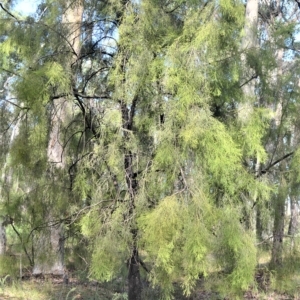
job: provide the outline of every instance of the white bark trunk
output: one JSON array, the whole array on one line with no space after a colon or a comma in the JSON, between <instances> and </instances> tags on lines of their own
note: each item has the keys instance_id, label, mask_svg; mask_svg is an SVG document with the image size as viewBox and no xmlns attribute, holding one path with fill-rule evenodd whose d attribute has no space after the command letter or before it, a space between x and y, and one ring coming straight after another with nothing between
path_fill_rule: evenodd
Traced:
<instances>
[{"instance_id":1,"label":"white bark trunk","mask_svg":"<svg viewBox=\"0 0 300 300\"><path fill-rule=\"evenodd\" d=\"M2 186L0 189L0 194L2 194L3 189L10 189L10 188L12 184L12 174L13 170L10 168L8 168L9 154L6 154L5 162L2 171L1 182L2 180ZM6 227L9 223L7 221L7 217L2 215L0 215L0 255L4 255L6 252L6 240L7 242L6 233ZM15 138L18 134L21 121L20 117L13 127L9 143L9 146L11 146ZM22 104L22 102L20 106L24 105Z\"/></svg>"},{"instance_id":2,"label":"white bark trunk","mask_svg":"<svg viewBox=\"0 0 300 300\"><path fill-rule=\"evenodd\" d=\"M37 254L35 258L35 265L33 270L33 274L44 274L65 275L64 261L64 234L63 225L56 226L53 226L42 232L36 246L37 246ZM69 119L72 111L70 102L64 98L53 100L53 105L51 115L51 129L49 137L49 142L47 151L48 161L51 167L51 175L54 179L54 181L58 181L57 171L62 170L66 165L66 158L63 137L63 130ZM71 59L71 64L75 63L80 53L80 45L81 23L83 11L83 5L81 0L77 3L67 2L66 7L65 14L63 15L62 22L69 27L69 34L67 37L73 56ZM52 214L50 211L47 217L48 223L52 218Z\"/></svg>"},{"instance_id":3,"label":"white bark trunk","mask_svg":"<svg viewBox=\"0 0 300 300\"><path fill-rule=\"evenodd\" d=\"M6 227L4 218L0 216L0 255L5 255L6 251Z\"/></svg>"},{"instance_id":4,"label":"white bark trunk","mask_svg":"<svg viewBox=\"0 0 300 300\"><path fill-rule=\"evenodd\" d=\"M46 274L60 275L64 275L65 271L64 264L64 242L63 229L60 225L58 226L54 226L42 231L40 236L35 245L37 252L35 256L35 262L33 270L33 275Z\"/></svg>"},{"instance_id":5,"label":"white bark trunk","mask_svg":"<svg viewBox=\"0 0 300 300\"><path fill-rule=\"evenodd\" d=\"M241 57L242 62L244 70L244 74L242 80L242 87L243 93L245 97L245 101L240 105L238 112L238 116L241 122L247 122L253 110L253 104L255 100L255 80L251 78L255 75L255 70L251 69L246 63L246 53L249 51L254 51L257 46L257 35L258 9L258 0L248 0L246 7L245 23L244 30L244 37L242 43L242 49L243 53Z\"/></svg>"}]
</instances>

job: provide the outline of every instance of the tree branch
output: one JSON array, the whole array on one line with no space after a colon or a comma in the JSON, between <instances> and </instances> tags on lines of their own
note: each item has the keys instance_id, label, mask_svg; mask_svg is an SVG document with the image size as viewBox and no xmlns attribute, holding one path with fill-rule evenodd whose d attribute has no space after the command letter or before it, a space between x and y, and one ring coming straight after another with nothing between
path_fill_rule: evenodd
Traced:
<instances>
[{"instance_id":1,"label":"tree branch","mask_svg":"<svg viewBox=\"0 0 300 300\"><path fill-rule=\"evenodd\" d=\"M23 107L7 99L1 99L0 101L4 101L10 104L23 110L28 110L31 108L27 107Z\"/></svg>"},{"instance_id":2,"label":"tree branch","mask_svg":"<svg viewBox=\"0 0 300 300\"><path fill-rule=\"evenodd\" d=\"M277 164L284 160L285 159L293 155L294 153L294 151L291 152L278 159L274 162L272 163L267 167L261 171L260 172L257 176L256 174L256 178L258 178L265 174L273 167Z\"/></svg>"},{"instance_id":3,"label":"tree branch","mask_svg":"<svg viewBox=\"0 0 300 300\"><path fill-rule=\"evenodd\" d=\"M0 3L0 6L2 9L3 10L9 15L13 18L18 22L19 22L18 18L17 18L4 7L2 3Z\"/></svg>"},{"instance_id":4,"label":"tree branch","mask_svg":"<svg viewBox=\"0 0 300 300\"><path fill-rule=\"evenodd\" d=\"M253 76L245 82L238 87L240 88L247 84L254 79L257 79L258 77L258 75L254 74L255 75L251 75Z\"/></svg>"},{"instance_id":5,"label":"tree branch","mask_svg":"<svg viewBox=\"0 0 300 300\"><path fill-rule=\"evenodd\" d=\"M17 235L20 240L22 247L28 259L31 266L33 266L33 262L31 258L28 253L24 243L23 244L23 239L20 234L15 227L13 223L13 221L11 221L10 224L12 227L14 231Z\"/></svg>"}]
</instances>

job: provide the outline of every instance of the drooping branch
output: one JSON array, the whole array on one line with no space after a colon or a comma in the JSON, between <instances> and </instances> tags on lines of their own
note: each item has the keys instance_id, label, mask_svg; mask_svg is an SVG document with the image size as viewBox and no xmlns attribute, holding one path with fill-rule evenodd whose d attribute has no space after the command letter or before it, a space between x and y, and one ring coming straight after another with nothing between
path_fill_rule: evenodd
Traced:
<instances>
[{"instance_id":1,"label":"drooping branch","mask_svg":"<svg viewBox=\"0 0 300 300\"><path fill-rule=\"evenodd\" d=\"M18 22L19 22L18 18L16 17L5 8L1 2L0 5L0 6L2 9L3 10L9 15L13 18Z\"/></svg>"},{"instance_id":2,"label":"drooping branch","mask_svg":"<svg viewBox=\"0 0 300 300\"><path fill-rule=\"evenodd\" d=\"M294 151L291 152L278 159L274 162L272 163L264 169L261 171L260 172L256 177L257 178L258 178L265 174L273 167L277 164L289 157L293 155L294 153Z\"/></svg>"},{"instance_id":3,"label":"drooping branch","mask_svg":"<svg viewBox=\"0 0 300 300\"><path fill-rule=\"evenodd\" d=\"M11 100L13 99L1 99L1 101L4 101L16 107L17 107L22 110L29 110L30 108L25 106L25 107L19 105L14 102L10 101Z\"/></svg>"},{"instance_id":4,"label":"drooping branch","mask_svg":"<svg viewBox=\"0 0 300 300\"><path fill-rule=\"evenodd\" d=\"M239 88L241 88L246 85L251 81L254 79L257 79L259 77L257 76L259 75L255 74L251 76L250 79L247 80L243 83L239 85Z\"/></svg>"},{"instance_id":5,"label":"drooping branch","mask_svg":"<svg viewBox=\"0 0 300 300\"><path fill-rule=\"evenodd\" d=\"M22 237L16 228L13 223L13 221L11 221L10 224L12 227L14 231L17 235L21 243L23 249L27 258L28 258L30 265L33 266L33 261L29 254L28 253L27 249L23 241L23 238Z\"/></svg>"}]
</instances>

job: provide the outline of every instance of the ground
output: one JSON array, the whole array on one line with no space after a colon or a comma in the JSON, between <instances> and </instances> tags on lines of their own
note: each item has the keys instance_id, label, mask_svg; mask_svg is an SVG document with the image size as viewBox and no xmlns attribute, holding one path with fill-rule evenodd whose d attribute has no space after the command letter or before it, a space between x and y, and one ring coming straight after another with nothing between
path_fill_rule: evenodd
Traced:
<instances>
[{"instance_id":1,"label":"ground","mask_svg":"<svg viewBox=\"0 0 300 300\"><path fill-rule=\"evenodd\" d=\"M10 280L7 276L7 278L0 279L0 300L6 300L10 299L19 300L100 300L123 300L127 299L126 292L126 284L121 280L117 280L112 283L101 284L94 282L79 282L77 279L71 278L68 284L64 284L62 279L52 278L28 278L22 281L16 280ZM259 283L258 286L254 289L247 291L240 299L275 300L281 300L300 299L296 296L290 296L284 293L280 294L273 291L269 291L267 285L267 280L264 276L263 272L258 272L257 279ZM180 293L175 293L175 300L225 300L216 293L205 291L199 281L199 285L191 297L187 298L180 295ZM143 296L145 300L158 300L157 293L152 291ZM231 300L232 299L226 298L226 300Z\"/></svg>"}]
</instances>

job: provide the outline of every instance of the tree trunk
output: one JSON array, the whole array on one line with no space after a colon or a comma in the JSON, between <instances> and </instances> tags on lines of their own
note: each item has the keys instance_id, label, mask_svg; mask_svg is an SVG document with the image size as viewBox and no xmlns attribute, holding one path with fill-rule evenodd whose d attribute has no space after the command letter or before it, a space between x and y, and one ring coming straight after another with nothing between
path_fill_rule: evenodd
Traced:
<instances>
[{"instance_id":1,"label":"tree trunk","mask_svg":"<svg viewBox=\"0 0 300 300\"><path fill-rule=\"evenodd\" d=\"M128 272L128 300L141 300L141 290L142 292L140 277L139 259L137 245L137 229L134 220L131 224L131 230L133 246L131 258L129 259ZM134 156L130 150L131 149L125 149L124 160L125 180L126 178L127 189L130 196L129 199L129 209L128 213L130 217L134 217L135 199L136 194L138 187L137 174L134 170ZM121 103L122 125L124 130L124 134L123 138L125 143L129 141L130 135L127 133L132 130L136 106L137 98L135 98L132 103L130 109L128 109L127 104L122 101Z\"/></svg>"},{"instance_id":2,"label":"tree trunk","mask_svg":"<svg viewBox=\"0 0 300 300\"><path fill-rule=\"evenodd\" d=\"M286 171L286 161L282 161L280 167L279 166L280 186L278 191L278 195L276 195L274 206L275 213L274 217L273 238L273 243L272 250L271 261L270 265L273 269L282 265L283 257L282 258L283 252L284 226L285 226L285 207L288 194L286 190L287 189L286 185L287 185L284 175ZM283 110L283 100L280 96L280 94L275 94L274 97L277 97L279 101L276 106L274 118L274 126L273 130L276 130L278 135L279 141L278 145L276 146L278 150L278 154L282 155L285 153L283 137L280 134L280 128L282 120ZM283 49L278 49L276 56L277 63L277 67L271 75L271 79L275 87L280 84L280 81L283 73L282 66L284 52Z\"/></svg>"},{"instance_id":3,"label":"tree trunk","mask_svg":"<svg viewBox=\"0 0 300 300\"><path fill-rule=\"evenodd\" d=\"M244 30L245 34L242 43L242 47L250 49L248 48L256 47L257 43L257 38L256 31L257 33L258 12L258 0L247 0L245 16L245 23Z\"/></svg>"},{"instance_id":4,"label":"tree trunk","mask_svg":"<svg viewBox=\"0 0 300 300\"><path fill-rule=\"evenodd\" d=\"M53 226L47 230L43 230L39 238L35 244L36 253L34 259L33 275L48 274L63 276L64 274L64 239L62 225L57 226Z\"/></svg>"},{"instance_id":5,"label":"tree trunk","mask_svg":"<svg viewBox=\"0 0 300 300\"><path fill-rule=\"evenodd\" d=\"M132 255L129 261L128 276L128 300L141 300L141 283L139 265L139 258L138 251L135 246L132 252Z\"/></svg>"},{"instance_id":6,"label":"tree trunk","mask_svg":"<svg viewBox=\"0 0 300 300\"><path fill-rule=\"evenodd\" d=\"M63 226L59 224L51 227L54 217L54 213L52 212L50 207L46 207L46 212L45 219L48 224L48 227L42 230L35 244L36 251L34 261L33 275L45 274L64 275L64 268L63 253L64 249L62 241L64 240L63 235ZM54 185L60 181L61 171L65 166L65 160L63 140L62 138L63 134L62 132L63 126L67 120L69 104L65 99L56 99L53 103L51 115L51 126L47 153L49 165L49 181L53 181Z\"/></svg>"},{"instance_id":7,"label":"tree trunk","mask_svg":"<svg viewBox=\"0 0 300 300\"><path fill-rule=\"evenodd\" d=\"M282 264L283 241L284 233L284 227L285 205L285 198L278 196L276 199L274 224L273 233L273 244L272 253L271 264L271 268L275 268L281 266Z\"/></svg>"},{"instance_id":8,"label":"tree trunk","mask_svg":"<svg viewBox=\"0 0 300 300\"><path fill-rule=\"evenodd\" d=\"M5 218L0 216L0 256L3 255L5 255L6 251L6 222Z\"/></svg>"},{"instance_id":9,"label":"tree trunk","mask_svg":"<svg viewBox=\"0 0 300 300\"><path fill-rule=\"evenodd\" d=\"M297 197L293 196L290 195L290 199L291 213L288 231L288 235L291 237L291 249L293 252L294 248L294 240L295 236L298 232L299 222L299 207L297 199Z\"/></svg>"},{"instance_id":10,"label":"tree trunk","mask_svg":"<svg viewBox=\"0 0 300 300\"><path fill-rule=\"evenodd\" d=\"M66 158L64 146L63 129L66 125L72 111L71 104L66 98L60 98L53 100L52 109L50 115L51 119L51 123L47 153L50 168L49 173L55 183L60 182L60 173L66 166ZM35 263L33 271L33 274L44 274L46 273L58 275L65 275L64 260L64 235L63 224L58 224L60 225L51 226L42 232L39 240L38 241L37 254L35 258ZM70 60L70 66L76 62L80 52L80 42L81 26L83 10L83 5L82 0L75 4L70 1L67 1L64 15L62 17L62 21L69 30L69 34L66 37L69 46L72 53L72 57ZM53 220L53 215L51 211L49 211L46 217L49 223ZM45 261L45 254L47 255L47 259Z\"/></svg>"},{"instance_id":11,"label":"tree trunk","mask_svg":"<svg viewBox=\"0 0 300 300\"><path fill-rule=\"evenodd\" d=\"M0 195L9 195L12 184L13 169L9 167L8 168L9 155L7 152L4 165L2 169L2 175L1 177L2 181L2 185L0 188ZM6 226L10 225L12 220L8 220L8 216L0 215L0 255L4 255L6 252L6 240L7 242L6 233ZM9 146L10 148L18 133L19 135L19 130L22 118L19 118L15 125L13 127L12 132L10 137ZM22 102L21 104L21 108L23 106Z\"/></svg>"},{"instance_id":12,"label":"tree trunk","mask_svg":"<svg viewBox=\"0 0 300 300\"><path fill-rule=\"evenodd\" d=\"M243 63L244 71L244 75L241 82L244 95L246 98L244 102L240 106L238 112L238 116L241 122L247 122L251 114L253 109L253 105L255 98L255 83L254 79L256 75L254 70L249 67L246 62L246 53L249 51L254 51L257 44L257 36L256 36L258 16L258 0L248 0L246 6L245 24L244 29L245 34L242 43L242 49L243 53L241 59Z\"/></svg>"},{"instance_id":13,"label":"tree trunk","mask_svg":"<svg viewBox=\"0 0 300 300\"><path fill-rule=\"evenodd\" d=\"M263 236L263 229L261 217L261 212L260 207L261 206L257 205L256 210L256 236L258 241L261 242L263 239L262 234Z\"/></svg>"},{"instance_id":14,"label":"tree trunk","mask_svg":"<svg viewBox=\"0 0 300 300\"><path fill-rule=\"evenodd\" d=\"M287 185L286 181L284 177L284 172L286 169L286 164L284 161L280 166L279 170L281 171L280 187L278 193L275 197L274 202L274 206L275 214L274 218L273 237L273 243L271 260L270 265L272 269L282 266L283 256L282 258L283 250L284 229L285 223L285 210L287 195Z\"/></svg>"},{"instance_id":15,"label":"tree trunk","mask_svg":"<svg viewBox=\"0 0 300 300\"><path fill-rule=\"evenodd\" d=\"M299 214L299 208L298 204L297 199L295 196L290 196L291 214L288 231L288 235L295 236L295 235L298 231L298 226L299 222L298 218Z\"/></svg>"}]
</instances>

